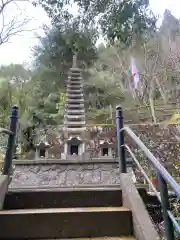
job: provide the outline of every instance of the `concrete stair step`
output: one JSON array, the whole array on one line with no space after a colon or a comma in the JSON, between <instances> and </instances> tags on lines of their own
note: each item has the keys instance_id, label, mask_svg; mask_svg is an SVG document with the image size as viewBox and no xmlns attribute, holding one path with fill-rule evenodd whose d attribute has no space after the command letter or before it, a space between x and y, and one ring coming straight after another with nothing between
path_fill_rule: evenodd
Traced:
<instances>
[{"instance_id":1,"label":"concrete stair step","mask_svg":"<svg viewBox=\"0 0 180 240\"><path fill-rule=\"evenodd\" d=\"M127 236L132 235L133 230L132 223L132 214L130 210L124 207L99 207L97 208L62 208L40 209L10 210L0 211L0 216L1 228L4 231L0 231L0 238L3 239L44 239L63 238L76 238L83 237L81 238L96 237L110 237Z\"/></svg>"},{"instance_id":2,"label":"concrete stair step","mask_svg":"<svg viewBox=\"0 0 180 240\"><path fill-rule=\"evenodd\" d=\"M97 188L91 189L85 188L83 189L65 189L60 191L58 190L49 191L45 190L37 191L39 192L33 190L25 191L8 192L5 198L4 207L7 210L18 209L53 208L65 208L72 207L70 208L81 207L97 207L114 206L114 207L122 205L122 191L119 189L105 188L99 189L101 188Z\"/></svg>"}]
</instances>

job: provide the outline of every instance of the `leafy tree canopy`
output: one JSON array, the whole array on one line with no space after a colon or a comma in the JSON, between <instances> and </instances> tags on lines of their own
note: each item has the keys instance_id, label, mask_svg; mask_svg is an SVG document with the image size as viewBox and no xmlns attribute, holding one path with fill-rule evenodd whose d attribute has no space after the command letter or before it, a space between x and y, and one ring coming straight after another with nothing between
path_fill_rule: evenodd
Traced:
<instances>
[{"instance_id":1,"label":"leafy tree canopy","mask_svg":"<svg viewBox=\"0 0 180 240\"><path fill-rule=\"evenodd\" d=\"M29 79L31 75L31 71L25 68L23 65L19 64L9 64L11 65L3 66L5 65L0 66L0 76L6 78L10 80L16 80L18 81L23 80L25 81Z\"/></svg>"},{"instance_id":2,"label":"leafy tree canopy","mask_svg":"<svg viewBox=\"0 0 180 240\"><path fill-rule=\"evenodd\" d=\"M176 37L180 35L180 21L172 15L170 11L168 10L167 9L164 13L164 15L161 27L160 28L160 33L174 41L176 38Z\"/></svg>"},{"instance_id":3,"label":"leafy tree canopy","mask_svg":"<svg viewBox=\"0 0 180 240\"><path fill-rule=\"evenodd\" d=\"M92 39L92 34L89 32L84 30L80 30L70 25L66 30L59 28L55 27L51 29L45 29L45 37L40 38L41 45L35 47L34 52L36 59L36 63L40 66L44 65L45 66L52 71L54 71L62 76L67 73L67 72L72 65L72 58L75 53L78 53L78 59L82 61L80 63L81 67L85 66L86 67L90 66L97 57L95 44Z\"/></svg>"},{"instance_id":4,"label":"leafy tree canopy","mask_svg":"<svg viewBox=\"0 0 180 240\"><path fill-rule=\"evenodd\" d=\"M60 26L54 26L50 29L45 27L45 37L39 37L40 44L34 48L35 63L36 63L35 71L31 82L33 82L34 89L33 94L34 104L34 113L39 119L43 119L43 122L47 124L55 124L62 121L63 117L63 113L64 107L61 101L60 94L65 92L65 89L68 72L72 65L73 54L77 53L78 59L78 66L83 68L87 68L93 64L97 57L97 54L95 45L95 41L93 41L93 34L86 29L80 29L75 20L66 24L66 27L62 25Z\"/></svg>"},{"instance_id":5,"label":"leafy tree canopy","mask_svg":"<svg viewBox=\"0 0 180 240\"><path fill-rule=\"evenodd\" d=\"M60 24L59 18L63 18L65 23L66 22L72 21L73 18L79 19L80 26L87 26L91 25L96 26L96 30L99 30L99 34L103 34L108 40L113 41L118 40L123 43L127 44L131 43L131 39L143 37L146 33L155 29L156 19L149 7L149 0L120 0L116 1L112 0L102 0L98 1L90 0L50 0L41 0L40 3L51 18L54 24ZM77 9L76 17L72 14L72 10Z\"/></svg>"}]
</instances>

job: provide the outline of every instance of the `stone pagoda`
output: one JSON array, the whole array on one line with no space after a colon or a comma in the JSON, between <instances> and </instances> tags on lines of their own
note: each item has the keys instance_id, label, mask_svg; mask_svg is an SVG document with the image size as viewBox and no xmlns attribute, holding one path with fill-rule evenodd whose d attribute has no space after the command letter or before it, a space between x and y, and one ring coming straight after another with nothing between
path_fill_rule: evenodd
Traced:
<instances>
[{"instance_id":1,"label":"stone pagoda","mask_svg":"<svg viewBox=\"0 0 180 240\"><path fill-rule=\"evenodd\" d=\"M65 109L64 122L64 126L63 130L64 134L64 154L63 154L65 159L68 157L75 155L76 156L84 156L85 148L85 134L86 130L85 109L84 104L83 83L81 69L77 67L77 55L73 56L73 64L71 70L70 68L69 76L67 81L66 100Z\"/></svg>"}]
</instances>

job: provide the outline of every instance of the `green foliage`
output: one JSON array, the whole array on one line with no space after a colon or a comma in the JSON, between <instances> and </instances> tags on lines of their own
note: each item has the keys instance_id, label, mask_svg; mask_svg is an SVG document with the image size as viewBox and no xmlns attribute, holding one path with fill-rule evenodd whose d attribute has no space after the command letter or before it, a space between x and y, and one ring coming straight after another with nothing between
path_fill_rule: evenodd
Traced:
<instances>
[{"instance_id":1,"label":"green foliage","mask_svg":"<svg viewBox=\"0 0 180 240\"><path fill-rule=\"evenodd\" d=\"M82 27L87 27L92 24L96 29L96 31L99 30L99 35L103 33L106 38L111 41L115 41L118 40L125 44L130 44L132 39L142 38L147 32L155 30L156 19L149 7L149 0L125 0L121 1L107 0L96 1L90 0L74 0L74 4L69 0L64 1L62 0L56 0L52 1L44 0L39 2L48 14L52 20L53 24L63 24L58 19L62 19L66 22L70 22L74 19L76 19L76 23ZM78 13L74 17L70 9L73 7L77 8Z\"/></svg>"},{"instance_id":2,"label":"green foliage","mask_svg":"<svg viewBox=\"0 0 180 240\"><path fill-rule=\"evenodd\" d=\"M131 44L133 39L140 39L145 37L149 31L154 31L156 28L155 24L156 20L154 16L149 9L149 2L140 0L132 1L123 0L117 4L113 1L113 3L109 6L107 10L101 18L100 21L103 33L105 34L110 41L118 40L123 43L127 45Z\"/></svg>"},{"instance_id":3,"label":"green foliage","mask_svg":"<svg viewBox=\"0 0 180 240\"><path fill-rule=\"evenodd\" d=\"M0 68L0 77L2 77L9 80L19 80L20 83L20 80L24 80L25 81L29 80L29 79L31 75L31 71L24 68L24 66L20 64L11 64L7 66L3 66L3 64Z\"/></svg>"},{"instance_id":4,"label":"green foliage","mask_svg":"<svg viewBox=\"0 0 180 240\"><path fill-rule=\"evenodd\" d=\"M39 56L39 60L44 61L45 65L47 65L47 61L49 61L49 57L53 63L57 61L59 61L58 68L59 66L63 60L68 63L72 61L72 55L76 52L78 52L78 55L81 60L81 61L85 61L86 64L91 64L91 60L92 61L97 58L96 57L96 49L94 45L95 43L93 40L93 36L91 32L90 32L86 29L80 29L76 26L70 24L64 29L61 27L53 27L52 29L46 28L44 29L45 37L42 38L40 37L41 46L37 47L35 50L35 55ZM38 53L42 54L43 59L41 58L40 57ZM56 64L51 64L54 65Z\"/></svg>"},{"instance_id":5,"label":"green foliage","mask_svg":"<svg viewBox=\"0 0 180 240\"><path fill-rule=\"evenodd\" d=\"M34 92L33 96L35 109L34 114L46 124L54 125L62 123L63 119L64 105L64 100L59 96L65 92L66 80L67 80L69 68L72 66L72 59L74 54L77 53L78 55L78 65L83 68L90 66L96 60L97 56L96 52L96 48L92 40L91 35L88 31L82 30L81 31L76 27L69 24L67 29L63 31L63 30L57 27L53 27L52 29L45 28L45 37L40 38L40 44L34 48L34 52L36 64L36 70L32 78L32 81L36 87L34 87Z\"/></svg>"},{"instance_id":6,"label":"green foliage","mask_svg":"<svg viewBox=\"0 0 180 240\"><path fill-rule=\"evenodd\" d=\"M108 109L104 108L100 109L94 108L89 107L87 114L87 118L90 119L88 120L94 123L101 123L106 121L106 119L108 119L110 114L109 113Z\"/></svg>"},{"instance_id":7,"label":"green foliage","mask_svg":"<svg viewBox=\"0 0 180 240\"><path fill-rule=\"evenodd\" d=\"M110 76L110 72L106 72L100 69L98 71L95 69L91 69L90 72L90 77L86 85L85 90L86 100L86 104L89 108L93 108L102 109L109 107L109 105L113 105L114 106L125 99L122 93L122 89L114 83L111 74Z\"/></svg>"},{"instance_id":8,"label":"green foliage","mask_svg":"<svg viewBox=\"0 0 180 240\"><path fill-rule=\"evenodd\" d=\"M23 135L21 134L24 129L26 129L29 124L29 120L31 115L31 99L32 101L30 94L30 85L29 83L31 75L31 72L23 67L22 65L16 64L12 64L8 66L1 66L0 71L0 75L4 78L0 85L0 121L1 127L5 127L5 128L9 127L9 122L10 118L9 117L11 113L11 108L13 104L14 104L18 105L19 109L19 134L22 138ZM5 139L2 139L1 146L5 146Z\"/></svg>"},{"instance_id":9,"label":"green foliage","mask_svg":"<svg viewBox=\"0 0 180 240\"><path fill-rule=\"evenodd\" d=\"M180 33L180 21L172 15L170 11L168 10L166 10L164 14L164 16L162 24L160 28L160 33L167 37L171 38L169 39L175 40L176 38Z\"/></svg>"},{"instance_id":10,"label":"green foliage","mask_svg":"<svg viewBox=\"0 0 180 240\"><path fill-rule=\"evenodd\" d=\"M64 83L63 81L67 78L67 73L69 69L72 65L72 58L75 53L78 53L78 58L80 61L80 67L86 67L90 66L97 57L96 53L96 49L94 44L91 39L91 33L83 31L79 31L78 29L74 29L70 26L66 31L61 31L61 29L55 27L52 29L46 29L45 33L45 37L41 38L40 37L41 45L35 47L34 52L36 59L37 64L40 66L45 66L48 71L40 73L45 75L41 78L48 78L49 74L55 81L53 84L61 88ZM56 80L59 78L59 81Z\"/></svg>"},{"instance_id":11,"label":"green foliage","mask_svg":"<svg viewBox=\"0 0 180 240\"><path fill-rule=\"evenodd\" d=\"M178 80L170 81L173 77L178 76L178 72L175 68L167 69L167 60L170 47L166 37L167 29L177 38L174 34L174 29L179 29L178 21L171 16L171 24L168 25L169 14L166 14L161 29L145 41L139 40L134 47L127 47L127 43L130 43L134 36L139 38L146 35L146 32L154 27L155 19L150 13L148 1L118 1L106 0L102 1L80 0L75 1L80 11L78 15L72 17L67 8L69 1L51 0L43 0L41 3L45 9L52 18L53 24L51 28L45 28L45 37L39 37L39 45L34 47L34 68L31 72L23 66L18 64L0 67L0 123L4 126L8 125L10 110L12 104L16 103L20 109L20 125L21 131L20 138L27 142L26 151L32 144L32 137L27 135L32 135L33 129L40 126L53 125L58 125L63 124L65 87L69 69L72 65L72 58L74 53L77 53L78 59L78 65L84 70L83 77L85 81L85 104L88 118L95 122L101 122L112 117L112 113L116 105L121 104L126 108L141 104L148 105L150 103L164 100L165 91L172 86L172 82L178 86ZM139 70L141 75L142 95L138 94L132 89L130 81L130 63L129 59L132 54L136 57ZM97 49L95 45L97 37L95 31L97 26L101 26L101 30L111 40L115 42L114 44L100 45ZM156 83L156 77L159 80L161 88ZM122 47L122 42L126 43L126 48ZM96 17L98 24L92 25L95 21Z\"/></svg>"}]
</instances>

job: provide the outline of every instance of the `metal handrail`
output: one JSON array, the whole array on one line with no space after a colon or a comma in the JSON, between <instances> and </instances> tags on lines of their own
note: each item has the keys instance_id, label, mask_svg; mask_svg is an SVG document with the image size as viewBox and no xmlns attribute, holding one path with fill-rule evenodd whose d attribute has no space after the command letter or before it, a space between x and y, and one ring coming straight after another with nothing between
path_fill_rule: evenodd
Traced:
<instances>
[{"instance_id":1,"label":"metal handrail","mask_svg":"<svg viewBox=\"0 0 180 240\"><path fill-rule=\"evenodd\" d=\"M148 176L145 171L142 167L141 165L134 154L131 150L128 145L124 144L126 145L124 145L130 154L132 158L141 172L148 183L153 191L156 195L159 201L161 201L161 198L159 193L154 186Z\"/></svg>"},{"instance_id":2,"label":"metal handrail","mask_svg":"<svg viewBox=\"0 0 180 240\"><path fill-rule=\"evenodd\" d=\"M179 198L180 196L180 186L168 172L154 156L150 151L144 144L140 139L140 138L136 136L132 130L128 127L125 127L120 130L120 131L124 131L128 134L144 153L146 156L151 162L157 171L161 174L163 178L172 188L177 195Z\"/></svg>"},{"instance_id":3,"label":"metal handrail","mask_svg":"<svg viewBox=\"0 0 180 240\"><path fill-rule=\"evenodd\" d=\"M131 150L128 145L124 144L126 145L124 145L125 147L128 151L134 161L144 177L150 186L150 187L156 195L160 203L162 203L161 197L159 193L154 186L150 180L148 176L137 159L134 154ZM167 211L170 218L173 223L173 224L179 233L180 233L180 226L177 221L177 217L176 219L171 212L172 211Z\"/></svg>"},{"instance_id":4,"label":"metal handrail","mask_svg":"<svg viewBox=\"0 0 180 240\"><path fill-rule=\"evenodd\" d=\"M175 233L174 228L180 235L180 225L177 221L178 219L174 217L171 212L168 193L168 186L170 186L176 194L179 199L180 197L180 186L168 172L161 164L144 144L138 136L128 127L124 127L123 116L123 112L121 107L116 107L116 121L117 145L119 160L120 169L121 173L127 173L127 163L125 153L125 148L127 149L137 166L140 170L142 174L148 182L155 193L157 197L161 203L164 223L165 229L165 233L167 240L175 240ZM125 144L125 140L124 136L125 132L142 151L149 160L154 167L156 171L158 182L160 194L153 185L150 180L148 176L135 156L129 147Z\"/></svg>"}]
</instances>

